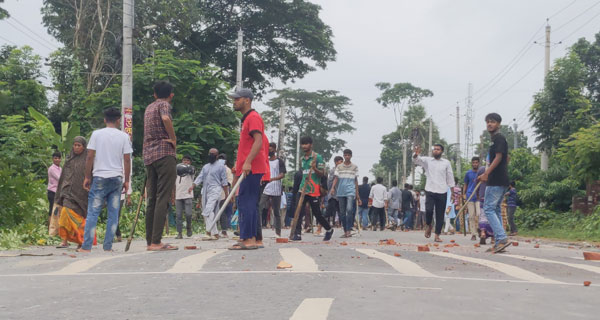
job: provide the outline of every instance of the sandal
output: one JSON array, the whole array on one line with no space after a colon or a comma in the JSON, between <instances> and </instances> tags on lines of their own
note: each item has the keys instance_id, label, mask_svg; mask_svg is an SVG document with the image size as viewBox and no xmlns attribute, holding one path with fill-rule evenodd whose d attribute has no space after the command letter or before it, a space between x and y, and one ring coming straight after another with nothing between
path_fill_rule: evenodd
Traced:
<instances>
[{"instance_id":1,"label":"sandal","mask_svg":"<svg viewBox=\"0 0 600 320\"><path fill-rule=\"evenodd\" d=\"M426 238L430 238L431 237L432 227L431 225L427 225L425 232L425 236Z\"/></svg>"},{"instance_id":2,"label":"sandal","mask_svg":"<svg viewBox=\"0 0 600 320\"><path fill-rule=\"evenodd\" d=\"M244 244L240 242L240 243L235 244L231 247L228 248L228 250L254 250L259 248L256 246L247 246Z\"/></svg>"},{"instance_id":3,"label":"sandal","mask_svg":"<svg viewBox=\"0 0 600 320\"><path fill-rule=\"evenodd\" d=\"M170 245L171 244L164 244L164 245L158 248L152 248L148 247L147 250L148 251L165 251L178 250L178 247Z\"/></svg>"}]
</instances>

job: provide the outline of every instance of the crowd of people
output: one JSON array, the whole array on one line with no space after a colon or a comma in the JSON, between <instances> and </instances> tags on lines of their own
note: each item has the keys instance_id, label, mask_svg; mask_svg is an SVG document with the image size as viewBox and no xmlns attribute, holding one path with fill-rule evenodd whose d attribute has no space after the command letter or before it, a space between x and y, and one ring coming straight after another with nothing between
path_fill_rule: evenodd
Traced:
<instances>
[{"instance_id":1,"label":"crowd of people","mask_svg":"<svg viewBox=\"0 0 600 320\"><path fill-rule=\"evenodd\" d=\"M253 250L263 247L262 228L273 228L277 237L282 237L282 229L290 229L289 238L293 241L301 241L303 231L313 233L327 241L331 239L335 228L340 227L341 238L350 238L359 230L385 230L400 231L423 230L426 238L434 237L434 241L441 242L441 235L461 231L471 234L471 240L485 244L487 238L492 238L493 252L501 252L509 244L505 230L509 227L513 236L517 233L514 216L518 200L514 182L509 182L507 173L508 157L506 140L499 131L501 117L494 113L485 116L492 143L484 167L478 156L471 159L471 169L465 174L462 187L454 176L451 163L443 157L444 145L433 145L431 157L422 156L420 146L414 147L413 164L422 167L427 181L422 191L405 182L401 189L396 180L390 181L386 187L381 176L371 183L366 176L359 186L359 167L352 162L353 151L348 149L333 159L333 165L328 170L323 156L313 151L313 138L306 136L300 139L301 150L300 169L293 175L293 185L285 189L283 181L287 173L285 161L279 158L277 145L268 141L261 115L252 108L253 94L249 89L239 89L231 94L234 109L242 114L239 144L234 165L230 168L226 156L216 148L211 148L203 167L197 173L190 155L184 155L180 163L176 161L177 140L171 117L171 101L174 97L173 88L167 81L154 84L155 101L145 109L144 120L143 160L146 173L144 193L146 201L146 244L149 251L177 250L176 246L162 242L168 211L175 205L177 239L183 239L183 218L185 214L186 237L193 236L194 190L202 188L195 208L201 209L206 234L202 239L209 241L228 236L227 230L232 230L240 238L229 250ZM48 170L48 195L50 216L58 214L59 235L64 240L59 247L66 248L70 242L77 243L79 252L89 252L96 243L96 225L101 211L106 208L107 218L103 249L111 252L113 240L120 241L119 219L124 204L131 204L132 145L130 136L118 129L121 117L119 109L109 108L104 111L105 128L94 130L88 143L84 137L75 137L70 154L61 169L61 153L52 154L53 163Z\"/></svg>"}]
</instances>

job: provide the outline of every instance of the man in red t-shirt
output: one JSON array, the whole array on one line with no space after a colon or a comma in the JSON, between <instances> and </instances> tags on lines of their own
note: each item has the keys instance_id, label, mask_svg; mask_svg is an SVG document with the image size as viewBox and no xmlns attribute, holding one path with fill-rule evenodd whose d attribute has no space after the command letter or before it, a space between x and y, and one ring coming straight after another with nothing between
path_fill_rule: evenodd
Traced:
<instances>
[{"instance_id":1,"label":"man in red t-shirt","mask_svg":"<svg viewBox=\"0 0 600 320\"><path fill-rule=\"evenodd\" d=\"M251 90L247 89L239 89L229 96L234 100L234 109L244 114L241 120L242 125L239 144L238 148L234 184L235 185L242 174L246 175L240 185L237 205L239 213L240 242L228 249L234 250L243 250L258 249L257 245L258 211L258 202L260 194L260 183L263 175L270 175L268 164L268 149L269 143L264 132L264 124L262 118L255 110L250 107L254 96Z\"/></svg>"}]
</instances>

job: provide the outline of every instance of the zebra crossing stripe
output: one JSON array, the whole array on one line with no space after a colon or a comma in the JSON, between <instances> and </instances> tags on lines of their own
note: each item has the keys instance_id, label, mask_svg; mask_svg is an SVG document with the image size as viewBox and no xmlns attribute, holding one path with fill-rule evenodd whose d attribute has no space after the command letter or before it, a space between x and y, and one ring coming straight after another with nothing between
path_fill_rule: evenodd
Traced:
<instances>
[{"instance_id":1,"label":"zebra crossing stripe","mask_svg":"<svg viewBox=\"0 0 600 320\"><path fill-rule=\"evenodd\" d=\"M332 298L308 298L303 300L294 313L290 318L290 320L304 320L308 319L315 320L326 320L328 316L330 309L334 299Z\"/></svg>"},{"instance_id":2,"label":"zebra crossing stripe","mask_svg":"<svg viewBox=\"0 0 600 320\"><path fill-rule=\"evenodd\" d=\"M292 265L291 271L306 272L318 272L318 266L313 258L307 255L298 248L282 248L278 250L284 261Z\"/></svg>"},{"instance_id":3,"label":"zebra crossing stripe","mask_svg":"<svg viewBox=\"0 0 600 320\"><path fill-rule=\"evenodd\" d=\"M545 259L525 256L519 255L508 255L504 254L503 257L508 257L512 258L525 260L532 261L547 263L559 264L591 272L600 274L600 267L593 266L582 264L569 263L565 262Z\"/></svg>"},{"instance_id":4,"label":"zebra crossing stripe","mask_svg":"<svg viewBox=\"0 0 600 320\"><path fill-rule=\"evenodd\" d=\"M385 262L394 268L398 272L403 274L412 276L429 277L439 277L427 271L417 264L411 261L404 259L392 256L376 250L370 249L355 249L355 250L368 256L374 258L379 259Z\"/></svg>"},{"instance_id":5,"label":"zebra crossing stripe","mask_svg":"<svg viewBox=\"0 0 600 320\"><path fill-rule=\"evenodd\" d=\"M201 270L208 260L226 251L227 250L221 249L212 249L214 250L209 250L196 254L191 255L178 260L171 269L164 272L168 273L193 273Z\"/></svg>"},{"instance_id":6,"label":"zebra crossing stripe","mask_svg":"<svg viewBox=\"0 0 600 320\"><path fill-rule=\"evenodd\" d=\"M557 281L543 277L539 275L521 268L511 265L499 262L483 259L463 256L450 253L440 252L429 252L430 254L438 256L460 260L477 264L485 266L496 270L517 279L533 282L539 283L552 284L563 284L563 282Z\"/></svg>"},{"instance_id":7,"label":"zebra crossing stripe","mask_svg":"<svg viewBox=\"0 0 600 320\"><path fill-rule=\"evenodd\" d=\"M143 252L124 255L115 255L100 257L87 258L73 262L61 269L56 271L47 273L47 274L52 275L71 275L84 272L89 270L95 266L103 262L123 257L129 257L149 253L146 251Z\"/></svg>"}]
</instances>

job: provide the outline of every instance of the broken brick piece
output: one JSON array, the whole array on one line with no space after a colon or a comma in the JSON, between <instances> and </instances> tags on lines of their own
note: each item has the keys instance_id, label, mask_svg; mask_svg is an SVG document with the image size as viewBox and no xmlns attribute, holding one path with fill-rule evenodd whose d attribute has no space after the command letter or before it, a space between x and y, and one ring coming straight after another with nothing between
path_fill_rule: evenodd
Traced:
<instances>
[{"instance_id":1,"label":"broken brick piece","mask_svg":"<svg viewBox=\"0 0 600 320\"><path fill-rule=\"evenodd\" d=\"M525 240L525 242L530 243L531 243L531 240Z\"/></svg>"},{"instance_id":2,"label":"broken brick piece","mask_svg":"<svg viewBox=\"0 0 600 320\"><path fill-rule=\"evenodd\" d=\"M395 258L396 257L400 257L401 255L398 253L394 253Z\"/></svg>"},{"instance_id":3,"label":"broken brick piece","mask_svg":"<svg viewBox=\"0 0 600 320\"><path fill-rule=\"evenodd\" d=\"M289 241L289 239L287 238L277 238L276 241L276 243L288 243Z\"/></svg>"},{"instance_id":4,"label":"broken brick piece","mask_svg":"<svg viewBox=\"0 0 600 320\"><path fill-rule=\"evenodd\" d=\"M600 260L600 253L596 252L583 252L584 258L586 260Z\"/></svg>"},{"instance_id":5,"label":"broken brick piece","mask_svg":"<svg viewBox=\"0 0 600 320\"><path fill-rule=\"evenodd\" d=\"M539 244L535 244L534 247L534 248L538 248L541 246Z\"/></svg>"},{"instance_id":6,"label":"broken brick piece","mask_svg":"<svg viewBox=\"0 0 600 320\"><path fill-rule=\"evenodd\" d=\"M445 249L444 248L443 252L448 253L449 251Z\"/></svg>"},{"instance_id":7,"label":"broken brick piece","mask_svg":"<svg viewBox=\"0 0 600 320\"><path fill-rule=\"evenodd\" d=\"M443 246L446 248L450 248L454 247L454 244L447 244Z\"/></svg>"},{"instance_id":8,"label":"broken brick piece","mask_svg":"<svg viewBox=\"0 0 600 320\"><path fill-rule=\"evenodd\" d=\"M418 247L418 251L421 252L426 252L430 251L429 247L425 245L419 245Z\"/></svg>"},{"instance_id":9,"label":"broken brick piece","mask_svg":"<svg viewBox=\"0 0 600 320\"><path fill-rule=\"evenodd\" d=\"M344 241L345 242L341 242L340 245L345 246L349 245L348 244L348 243Z\"/></svg>"},{"instance_id":10,"label":"broken brick piece","mask_svg":"<svg viewBox=\"0 0 600 320\"><path fill-rule=\"evenodd\" d=\"M394 245L396 244L395 240L391 239L389 239L388 241L387 239L387 244L390 245Z\"/></svg>"},{"instance_id":11,"label":"broken brick piece","mask_svg":"<svg viewBox=\"0 0 600 320\"><path fill-rule=\"evenodd\" d=\"M512 244L512 246L518 246L519 244L519 242L515 241L513 241Z\"/></svg>"},{"instance_id":12,"label":"broken brick piece","mask_svg":"<svg viewBox=\"0 0 600 320\"><path fill-rule=\"evenodd\" d=\"M480 247L480 245L481 244L478 243L474 244L474 247Z\"/></svg>"},{"instance_id":13,"label":"broken brick piece","mask_svg":"<svg viewBox=\"0 0 600 320\"><path fill-rule=\"evenodd\" d=\"M277 265L277 269L283 269L292 268L292 265L284 261L282 261Z\"/></svg>"},{"instance_id":14,"label":"broken brick piece","mask_svg":"<svg viewBox=\"0 0 600 320\"><path fill-rule=\"evenodd\" d=\"M455 243L455 240L450 240L451 243Z\"/></svg>"},{"instance_id":15,"label":"broken brick piece","mask_svg":"<svg viewBox=\"0 0 600 320\"><path fill-rule=\"evenodd\" d=\"M185 246L184 249L187 250L196 250L197 248L197 246Z\"/></svg>"},{"instance_id":16,"label":"broken brick piece","mask_svg":"<svg viewBox=\"0 0 600 320\"><path fill-rule=\"evenodd\" d=\"M460 245L456 243L453 244L454 247L458 247Z\"/></svg>"},{"instance_id":17,"label":"broken brick piece","mask_svg":"<svg viewBox=\"0 0 600 320\"><path fill-rule=\"evenodd\" d=\"M438 243L434 243L433 246L438 247L439 247L439 244Z\"/></svg>"},{"instance_id":18,"label":"broken brick piece","mask_svg":"<svg viewBox=\"0 0 600 320\"><path fill-rule=\"evenodd\" d=\"M585 285L586 287L591 285L591 281L584 281L583 285L584 283L584 287Z\"/></svg>"}]
</instances>

